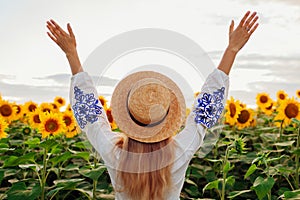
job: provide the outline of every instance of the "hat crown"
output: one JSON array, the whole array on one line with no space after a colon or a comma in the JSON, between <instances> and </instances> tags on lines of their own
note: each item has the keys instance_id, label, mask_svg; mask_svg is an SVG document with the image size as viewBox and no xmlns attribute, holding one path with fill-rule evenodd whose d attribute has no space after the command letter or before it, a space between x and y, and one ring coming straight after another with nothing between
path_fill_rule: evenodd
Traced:
<instances>
[{"instance_id":1,"label":"hat crown","mask_svg":"<svg viewBox=\"0 0 300 200\"><path fill-rule=\"evenodd\" d=\"M170 92L168 88L160 81L156 79L152 78L146 78L135 83L130 92L128 98L128 109L132 117L138 122L142 124L147 125L158 123L164 119L167 114L170 104Z\"/></svg>"}]
</instances>

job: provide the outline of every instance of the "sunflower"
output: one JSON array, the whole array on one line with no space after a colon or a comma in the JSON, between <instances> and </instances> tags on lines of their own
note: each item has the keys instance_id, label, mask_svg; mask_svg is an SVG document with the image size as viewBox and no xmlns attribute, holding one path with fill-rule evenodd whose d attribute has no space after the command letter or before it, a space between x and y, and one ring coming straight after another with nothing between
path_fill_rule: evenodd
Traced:
<instances>
[{"instance_id":1,"label":"sunflower","mask_svg":"<svg viewBox=\"0 0 300 200\"><path fill-rule=\"evenodd\" d=\"M0 116L0 139L3 138L7 138L7 133L5 131L7 127L8 129L8 125L4 119Z\"/></svg>"},{"instance_id":2,"label":"sunflower","mask_svg":"<svg viewBox=\"0 0 300 200\"><path fill-rule=\"evenodd\" d=\"M232 96L230 99L231 100L227 100L225 110L226 108L225 118L225 122L232 126L234 125L242 108L240 105L240 103L237 99L236 102Z\"/></svg>"},{"instance_id":3,"label":"sunflower","mask_svg":"<svg viewBox=\"0 0 300 200\"><path fill-rule=\"evenodd\" d=\"M252 127L256 127L257 123L257 121L254 117L250 123L251 128Z\"/></svg>"},{"instance_id":4,"label":"sunflower","mask_svg":"<svg viewBox=\"0 0 300 200\"><path fill-rule=\"evenodd\" d=\"M250 109L246 108L242 108L236 122L237 122L236 124L238 128L238 129L242 129L250 126L253 119L253 111Z\"/></svg>"},{"instance_id":5,"label":"sunflower","mask_svg":"<svg viewBox=\"0 0 300 200\"><path fill-rule=\"evenodd\" d=\"M66 100L62 97L57 96L56 98L55 96L54 103L58 105L58 107L61 107L65 105L66 104Z\"/></svg>"},{"instance_id":6,"label":"sunflower","mask_svg":"<svg viewBox=\"0 0 300 200\"><path fill-rule=\"evenodd\" d=\"M297 90L296 93L296 95L299 99L300 97L300 90ZM0 98L0 100L1 100L1 99Z\"/></svg>"},{"instance_id":7,"label":"sunflower","mask_svg":"<svg viewBox=\"0 0 300 200\"><path fill-rule=\"evenodd\" d=\"M15 120L21 120L24 116L24 107L21 105L17 104L13 104L13 107L17 108L14 110L16 111L15 114Z\"/></svg>"},{"instance_id":8,"label":"sunflower","mask_svg":"<svg viewBox=\"0 0 300 200\"><path fill-rule=\"evenodd\" d=\"M256 97L256 102L259 108L266 107L270 106L272 100L269 96L269 94L265 93L258 93Z\"/></svg>"},{"instance_id":9,"label":"sunflower","mask_svg":"<svg viewBox=\"0 0 300 200\"><path fill-rule=\"evenodd\" d=\"M109 108L106 110L106 114L112 130L114 130L118 128L113 118L111 108Z\"/></svg>"},{"instance_id":10,"label":"sunflower","mask_svg":"<svg viewBox=\"0 0 300 200\"><path fill-rule=\"evenodd\" d=\"M2 116L4 120L7 120L5 121L10 122L15 119L15 115L17 110L17 108L12 105L14 104L12 104L7 101L2 100L0 103L0 116Z\"/></svg>"},{"instance_id":11,"label":"sunflower","mask_svg":"<svg viewBox=\"0 0 300 200\"><path fill-rule=\"evenodd\" d=\"M28 121L31 127L34 128L39 128L40 124L41 124L40 115L41 112L40 109L36 108L38 109L35 109L32 113L31 111L28 115Z\"/></svg>"},{"instance_id":12,"label":"sunflower","mask_svg":"<svg viewBox=\"0 0 300 200\"><path fill-rule=\"evenodd\" d=\"M65 110L66 111L72 112L71 106L72 105L68 104Z\"/></svg>"},{"instance_id":13,"label":"sunflower","mask_svg":"<svg viewBox=\"0 0 300 200\"><path fill-rule=\"evenodd\" d=\"M27 116L27 113L34 112L38 107L37 103L36 103L32 101L29 101L25 103L23 107L24 107L24 111Z\"/></svg>"},{"instance_id":14,"label":"sunflower","mask_svg":"<svg viewBox=\"0 0 300 200\"><path fill-rule=\"evenodd\" d=\"M288 94L283 90L280 90L278 91L276 97L277 95L277 101L280 102L281 102L287 99L288 98Z\"/></svg>"},{"instance_id":15,"label":"sunflower","mask_svg":"<svg viewBox=\"0 0 300 200\"><path fill-rule=\"evenodd\" d=\"M66 130L69 131L73 129L74 129L75 125L76 125L76 121L73 114L71 113L73 112L66 111L62 113L62 118L65 124Z\"/></svg>"},{"instance_id":16,"label":"sunflower","mask_svg":"<svg viewBox=\"0 0 300 200\"><path fill-rule=\"evenodd\" d=\"M296 119L300 120L300 103L293 98L289 99L287 99L281 103L279 107L278 108L278 113L274 119L275 120L283 120L283 125L284 127L290 124L292 118L296 118ZM279 128L280 126L280 122L275 122L275 123Z\"/></svg>"},{"instance_id":17,"label":"sunflower","mask_svg":"<svg viewBox=\"0 0 300 200\"><path fill-rule=\"evenodd\" d=\"M190 108L186 108L186 118L190 113L191 112Z\"/></svg>"},{"instance_id":18,"label":"sunflower","mask_svg":"<svg viewBox=\"0 0 300 200\"><path fill-rule=\"evenodd\" d=\"M195 99L200 93L199 91L197 92L195 92L194 95Z\"/></svg>"},{"instance_id":19,"label":"sunflower","mask_svg":"<svg viewBox=\"0 0 300 200\"><path fill-rule=\"evenodd\" d=\"M275 102L273 101L272 100L270 105L265 107L261 107L261 109L266 115L271 116L275 110L274 105L275 107Z\"/></svg>"},{"instance_id":20,"label":"sunflower","mask_svg":"<svg viewBox=\"0 0 300 200\"><path fill-rule=\"evenodd\" d=\"M42 111L40 112L53 112L53 108L52 104L48 103L42 103L39 105L39 109Z\"/></svg>"},{"instance_id":21,"label":"sunflower","mask_svg":"<svg viewBox=\"0 0 300 200\"><path fill-rule=\"evenodd\" d=\"M42 112L40 115L41 125L40 123L39 129L42 135L42 138L45 138L51 135L55 136L59 134L64 132L65 128L65 123L63 122L62 115L59 113L46 112Z\"/></svg>"},{"instance_id":22,"label":"sunflower","mask_svg":"<svg viewBox=\"0 0 300 200\"><path fill-rule=\"evenodd\" d=\"M30 134L32 130L31 129L29 126L27 126L22 129L22 133L28 135Z\"/></svg>"},{"instance_id":23,"label":"sunflower","mask_svg":"<svg viewBox=\"0 0 300 200\"><path fill-rule=\"evenodd\" d=\"M52 111L55 112L59 112L60 110L59 111L60 107L57 103L51 103L52 107Z\"/></svg>"},{"instance_id":24,"label":"sunflower","mask_svg":"<svg viewBox=\"0 0 300 200\"><path fill-rule=\"evenodd\" d=\"M106 111L108 109L107 105L107 101L104 96L98 96L98 100L102 103L101 104Z\"/></svg>"},{"instance_id":25,"label":"sunflower","mask_svg":"<svg viewBox=\"0 0 300 200\"><path fill-rule=\"evenodd\" d=\"M72 138L78 134L79 133L76 127L73 128L73 129L66 132L65 134L67 138Z\"/></svg>"}]
</instances>

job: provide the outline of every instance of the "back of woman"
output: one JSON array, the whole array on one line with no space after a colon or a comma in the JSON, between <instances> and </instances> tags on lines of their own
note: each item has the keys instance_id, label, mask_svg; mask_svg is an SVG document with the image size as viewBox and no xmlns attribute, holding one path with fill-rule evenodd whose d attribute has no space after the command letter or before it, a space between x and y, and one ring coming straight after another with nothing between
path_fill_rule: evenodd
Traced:
<instances>
[{"instance_id":1,"label":"back of woman","mask_svg":"<svg viewBox=\"0 0 300 200\"><path fill-rule=\"evenodd\" d=\"M235 58L240 49L245 45L258 26L256 22L258 18L255 12L250 15L249 10L235 29L233 20L229 28L229 42L218 67L207 77L200 94L196 98L191 112L186 119L185 101L180 89L170 78L157 72L149 71L136 72L122 79L116 87L112 96L111 104L113 117L123 134L112 131L104 109L97 97L99 96L91 78L82 68L76 48L76 39L69 23L67 27L68 33L63 30L54 20L47 21L48 35L66 54L73 75L71 79L70 101L73 113L80 127L87 135L89 141L100 155L106 165L118 200L146 200L179 199L184 182L186 169L195 152L201 147L207 128L213 127L220 117L224 108L224 104L227 98L229 83L229 74Z\"/></svg>"}]
</instances>

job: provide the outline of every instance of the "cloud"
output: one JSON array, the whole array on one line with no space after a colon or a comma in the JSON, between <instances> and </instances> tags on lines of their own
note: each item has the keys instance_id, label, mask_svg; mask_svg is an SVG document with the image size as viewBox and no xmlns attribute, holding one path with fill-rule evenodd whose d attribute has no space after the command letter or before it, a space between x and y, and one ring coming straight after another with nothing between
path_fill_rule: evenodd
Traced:
<instances>
[{"instance_id":1,"label":"cloud","mask_svg":"<svg viewBox=\"0 0 300 200\"><path fill-rule=\"evenodd\" d=\"M12 101L17 99L17 103L23 103L30 100L34 101L38 103L45 102L52 102L56 96L60 96L64 98L68 101L69 100L70 80L71 75L67 74L57 74L49 76L43 77L38 77L32 78L39 81L43 81L43 85L36 85L38 84L31 85L18 83L14 82L15 77L8 75L0 75L0 92L5 99L6 96L8 100ZM102 85L108 86L112 86L118 81L107 77L102 77L101 80ZM98 81L99 77L94 76L92 78L94 82ZM107 93L100 93L105 96L110 95ZM9 82L5 81L9 79Z\"/></svg>"},{"instance_id":2,"label":"cloud","mask_svg":"<svg viewBox=\"0 0 300 200\"><path fill-rule=\"evenodd\" d=\"M50 80L56 82L54 83L65 85L70 83L71 75L69 74L54 74L56 75L52 75L44 77L35 77L32 79L41 80ZM106 86L114 86L118 81L118 80L107 77L91 76L94 83L97 83L97 85L101 83L101 85Z\"/></svg>"},{"instance_id":3,"label":"cloud","mask_svg":"<svg viewBox=\"0 0 300 200\"><path fill-rule=\"evenodd\" d=\"M268 0L267 2L270 3L274 2L277 3L282 3L291 5L300 6L300 1L298 0ZM250 0L248 1L243 1L243 3L250 4L258 5L256 4L267 3L265 2L267 1L257 0ZM240 1L238 0L232 0L235 1Z\"/></svg>"},{"instance_id":4,"label":"cloud","mask_svg":"<svg viewBox=\"0 0 300 200\"><path fill-rule=\"evenodd\" d=\"M234 68L239 69L248 69L267 70L270 72L263 75L270 76L274 76L278 80L283 80L289 82L300 83L299 74L295 72L300 72L300 55L295 54L293 55L287 55L277 56L273 55L251 54L242 54L237 57L234 64ZM213 51L208 53L212 60L220 60L223 53L222 51Z\"/></svg>"},{"instance_id":5,"label":"cloud","mask_svg":"<svg viewBox=\"0 0 300 200\"><path fill-rule=\"evenodd\" d=\"M249 54L251 55L244 55L240 56L237 60L238 63L236 67L238 68L251 69L262 69L266 70L266 69L270 72L265 74L267 76L273 76L276 80L280 80L285 84L291 82L291 83L300 84L299 74L296 72L300 72L300 55L280 56L268 56L253 54Z\"/></svg>"},{"instance_id":6,"label":"cloud","mask_svg":"<svg viewBox=\"0 0 300 200\"><path fill-rule=\"evenodd\" d=\"M284 55L280 56L274 55L250 54L243 54L238 56L235 62L230 75L231 82L234 83L229 90L229 94L235 98L240 100L249 105L255 106L255 100L257 93L262 92L266 92L270 94L272 98L276 99L276 94L278 90L283 90L287 92L291 96L295 96L296 89L300 89L300 80L299 76L300 66L300 55L295 54L293 55ZM221 51L213 51L208 53L211 58L216 61L219 62L223 52Z\"/></svg>"}]
</instances>

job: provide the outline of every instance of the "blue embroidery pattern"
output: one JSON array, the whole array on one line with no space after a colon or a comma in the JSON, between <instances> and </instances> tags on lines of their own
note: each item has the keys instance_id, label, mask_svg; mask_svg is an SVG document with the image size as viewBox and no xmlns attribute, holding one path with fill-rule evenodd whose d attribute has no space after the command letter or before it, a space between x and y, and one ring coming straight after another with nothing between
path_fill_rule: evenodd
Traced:
<instances>
[{"instance_id":1,"label":"blue embroidery pattern","mask_svg":"<svg viewBox=\"0 0 300 200\"><path fill-rule=\"evenodd\" d=\"M195 121L196 123L200 123L202 124L208 128L212 127L217 121L219 118L224 108L223 102L225 89L223 86L221 89L219 89L212 94L206 93L203 94L202 97L197 100L198 102L193 112L197 115L195 117Z\"/></svg>"},{"instance_id":2,"label":"blue embroidery pattern","mask_svg":"<svg viewBox=\"0 0 300 200\"><path fill-rule=\"evenodd\" d=\"M74 88L74 92L76 103L72 106L74 113L74 115L81 129L84 129L88 122L93 123L98 120L100 114L102 114L102 109L103 109L99 104L99 100L95 97L93 93L88 94L84 94L82 90L80 90L76 85Z\"/></svg>"}]
</instances>

